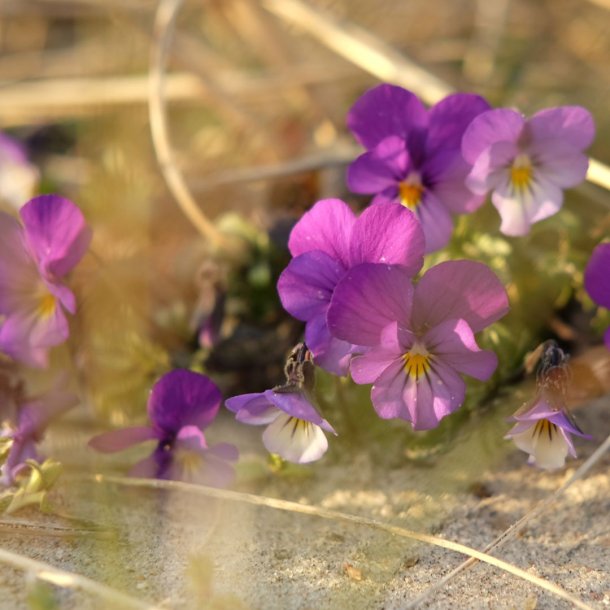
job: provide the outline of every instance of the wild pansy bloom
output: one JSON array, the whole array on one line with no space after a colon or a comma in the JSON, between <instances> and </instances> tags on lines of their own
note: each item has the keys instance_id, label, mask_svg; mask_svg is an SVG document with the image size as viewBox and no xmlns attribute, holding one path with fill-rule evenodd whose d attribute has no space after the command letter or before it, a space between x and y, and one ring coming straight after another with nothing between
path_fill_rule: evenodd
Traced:
<instances>
[{"instance_id":1,"label":"wild pansy bloom","mask_svg":"<svg viewBox=\"0 0 610 610\"><path fill-rule=\"evenodd\" d=\"M556 469L564 466L568 453L573 457L577 457L571 438L572 434L586 438L592 438L580 430L567 411L565 403L565 394L570 375L568 365L568 356L552 341L548 341L540 347L542 353L537 378L537 391L534 399L516 412L511 419L517 422L505 438L512 438L518 448L529 454L529 463L544 469Z\"/></svg>"},{"instance_id":2,"label":"wild pansy bloom","mask_svg":"<svg viewBox=\"0 0 610 610\"><path fill-rule=\"evenodd\" d=\"M26 460L30 459L40 462L40 457L37 450L37 444L43 439L45 431L52 421L77 404L78 400L76 395L60 391L58 383L56 388L47 394L39 397L26 398L18 406L14 421L5 421L0 434L0 444L9 441L10 445L6 459L0 470L0 484L11 485L19 472L26 464Z\"/></svg>"},{"instance_id":3,"label":"wild pansy bloom","mask_svg":"<svg viewBox=\"0 0 610 610\"><path fill-rule=\"evenodd\" d=\"M135 465L130 471L130 476L178 480L206 485L223 486L230 483L234 475L233 467L228 463L237 460L238 451L232 444L222 443L209 447L203 432L213 421L220 407L221 395L217 386L207 376L191 371L178 369L165 374L153 385L147 407L151 425L117 430L99 435L90 440L89 445L98 451L107 452L117 452L149 439L158 442L152 454Z\"/></svg>"},{"instance_id":4,"label":"wild pansy bloom","mask_svg":"<svg viewBox=\"0 0 610 610\"><path fill-rule=\"evenodd\" d=\"M595 248L585 270L584 277L585 287L590 297L599 305L610 310L610 243L602 243ZM610 326L606 331L604 337L606 346L610 349Z\"/></svg>"},{"instance_id":5,"label":"wild pansy bloom","mask_svg":"<svg viewBox=\"0 0 610 610\"><path fill-rule=\"evenodd\" d=\"M33 194L39 179L39 173L36 167L30 164L23 147L18 141L0 132L0 199L8 202L12 207L17 208L26 200L30 198Z\"/></svg>"},{"instance_id":6,"label":"wild pansy bloom","mask_svg":"<svg viewBox=\"0 0 610 610\"><path fill-rule=\"evenodd\" d=\"M326 314L335 286L348 270L361 263L385 263L403 266L409 275L415 275L423 264L424 238L419 224L410 211L397 204L369 207L357 218L345 202L335 199L318 201L300 220L291 231L288 245L293 258L278 280L278 292L283 306L293 317L306 322L305 339L314 356L317 365L334 374L345 375L354 346L331 336L327 328Z\"/></svg>"},{"instance_id":7,"label":"wild pansy bloom","mask_svg":"<svg viewBox=\"0 0 610 610\"><path fill-rule=\"evenodd\" d=\"M480 196L492 191L492 202L502 217L500 230L507 235L518 236L528 233L532 224L553 215L562 207L563 189L575 186L585 179L589 159L582 153L593 141L595 129L592 117L588 111L579 106L565 106L542 110L528 119L516 111L507 108L491 110L476 117L463 135L462 148L464 159L473 166L465 183L474 193Z\"/></svg>"},{"instance_id":8,"label":"wild pansy bloom","mask_svg":"<svg viewBox=\"0 0 610 610\"><path fill-rule=\"evenodd\" d=\"M74 293L61 281L78 263L86 251L91 239L91 232L86 223L81 212L72 202L57 195L44 195L31 200L19 210L23 226L7 214L0 212L0 351L23 363L36 366L46 366L49 348L65 341L69 335L69 325L64 311L74 313L76 308Z\"/></svg>"},{"instance_id":9,"label":"wild pansy bloom","mask_svg":"<svg viewBox=\"0 0 610 610\"><path fill-rule=\"evenodd\" d=\"M474 334L500 318L509 310L507 294L497 276L485 265L477 262L459 260L440 263L426 272L414 288L409 276L399 267L364 264L352 269L337 286L328 313L329 331L343 340L370 347L366 353L353 359L350 368L354 381L359 384L373 383L371 394L372 403L381 419L400 418L409 421L417 431L436 427L441 419L457 409L465 399L465 384L460 375L468 375L480 380L488 379L497 366L496 354L478 347Z\"/></svg>"},{"instance_id":10,"label":"wild pansy bloom","mask_svg":"<svg viewBox=\"0 0 610 610\"><path fill-rule=\"evenodd\" d=\"M311 353L305 344L297 344L287 361L285 369L287 383L261 393L245 394L231 398L226 401L227 408L236 414L236 420L250 425L267 425L262 438L268 452L277 454L285 460L296 463L307 463L320 459L328 449L328 442L323 430L336 434L333 428L318 412L313 403L314 369Z\"/></svg>"},{"instance_id":11,"label":"wild pansy bloom","mask_svg":"<svg viewBox=\"0 0 610 610\"><path fill-rule=\"evenodd\" d=\"M347 176L348 187L355 193L374 194L373 203L399 202L414 212L422 225L426 241L426 252L436 251L448 244L453 228L452 215L474 212L483 202L485 197L473 194L465 185L464 181L470 168L461 155L461 142L464 131L474 118L491 107L481 96L466 94L454 94L445 98L428 110L414 94L398 86L383 84L368 91L355 103L348 115L348 125L356 139L368 150L350 165Z\"/></svg>"}]
</instances>

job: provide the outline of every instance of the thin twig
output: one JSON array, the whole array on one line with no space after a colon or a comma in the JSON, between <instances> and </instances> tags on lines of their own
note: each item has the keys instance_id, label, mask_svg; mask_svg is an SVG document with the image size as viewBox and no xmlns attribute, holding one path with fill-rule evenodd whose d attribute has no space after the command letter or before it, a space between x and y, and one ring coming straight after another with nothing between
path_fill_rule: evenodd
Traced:
<instances>
[{"instance_id":1,"label":"thin twig","mask_svg":"<svg viewBox=\"0 0 610 610\"><path fill-rule=\"evenodd\" d=\"M166 489L185 492L223 500L234 501L291 512L305 514L331 520L366 526L401 537L432 545L472 557L525 580L571 603L580 609L593 610L589 606L560 587L511 564L461 544L428 534L417 532L369 518L327 509L320 507L252 494L174 481L108 476L100 474L86 477L99 483L114 484L135 487L157 489Z\"/></svg>"},{"instance_id":2,"label":"thin twig","mask_svg":"<svg viewBox=\"0 0 610 610\"><path fill-rule=\"evenodd\" d=\"M499 548L512 539L524 528L526 524L552 506L563 493L575 482L583 478L610 448L610 435L596 450L574 473L569 479L552 494L547 497L501 534L491 543L484 548L484 552L488 553ZM420 604L428 599L435 593L439 591L453 578L463 571L478 563L478 558L471 557L427 589L415 599L409 602L404 610L415 608Z\"/></svg>"},{"instance_id":3,"label":"thin twig","mask_svg":"<svg viewBox=\"0 0 610 610\"><path fill-rule=\"evenodd\" d=\"M32 559L0 547L0 562L33 574L39 579L59 587L83 591L101 597L111 603L111 607L123 606L141 610L160 610L159 606L153 605L138 599L81 575L60 569L46 563Z\"/></svg>"},{"instance_id":4,"label":"thin twig","mask_svg":"<svg viewBox=\"0 0 610 610\"><path fill-rule=\"evenodd\" d=\"M222 236L196 203L180 171L175 163L168 132L164 92L164 75L176 17L183 0L160 0L155 18L150 64L149 94L149 114L152 138L156 156L162 173L168 187L184 214L198 231L209 241L212 247L221 247L223 243Z\"/></svg>"},{"instance_id":5,"label":"thin twig","mask_svg":"<svg viewBox=\"0 0 610 610\"><path fill-rule=\"evenodd\" d=\"M367 31L351 23L344 21L339 23L330 16L299 0L263 0L264 6L273 13L302 29L339 55L383 81L388 81L407 87L415 92L428 104L433 104L454 91L452 87ZM594 159L590 159L586 180L610 190L610 167Z\"/></svg>"}]
</instances>

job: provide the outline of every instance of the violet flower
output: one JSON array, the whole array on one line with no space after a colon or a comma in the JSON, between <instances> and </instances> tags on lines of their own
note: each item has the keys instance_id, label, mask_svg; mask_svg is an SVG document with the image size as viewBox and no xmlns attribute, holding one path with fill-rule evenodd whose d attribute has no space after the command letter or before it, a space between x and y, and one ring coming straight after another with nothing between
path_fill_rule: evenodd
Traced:
<instances>
[{"instance_id":1,"label":"violet flower","mask_svg":"<svg viewBox=\"0 0 610 610\"><path fill-rule=\"evenodd\" d=\"M0 442L7 439L11 441L9 452L0 470L0 483L7 485L12 485L20 470L26 466L26 460L30 459L41 462L36 446L43 438L47 428L52 421L77 404L78 400L76 395L61 391L57 388L43 396L26 399L18 408L14 422L5 422L0 435Z\"/></svg>"},{"instance_id":2,"label":"violet flower","mask_svg":"<svg viewBox=\"0 0 610 610\"><path fill-rule=\"evenodd\" d=\"M229 399L225 403L227 408L236 414L236 420L250 425L268 425L262 436L263 443L268 451L278 455L288 461L301 464L319 460L328 449L328 442L323 430L336 434L333 428L318 412L313 403L314 368L311 353L303 343L294 348L285 368L287 383L264 392L240 395Z\"/></svg>"},{"instance_id":3,"label":"violet flower","mask_svg":"<svg viewBox=\"0 0 610 610\"><path fill-rule=\"evenodd\" d=\"M30 365L43 366L47 365L49 348L65 341L69 335L69 325L64 311L74 313L76 309L75 296L62 280L78 263L87 249L91 238L91 232L84 220L82 213L72 202L57 195L45 195L32 199L19 210L23 226L7 214L0 212L0 350L14 359Z\"/></svg>"},{"instance_id":4,"label":"violet flower","mask_svg":"<svg viewBox=\"0 0 610 610\"><path fill-rule=\"evenodd\" d=\"M591 298L599 305L610 310L610 243L602 243L595 248L585 270L584 277L585 288ZM606 331L604 336L605 344L610 350L610 326Z\"/></svg>"},{"instance_id":5,"label":"violet flower","mask_svg":"<svg viewBox=\"0 0 610 610\"><path fill-rule=\"evenodd\" d=\"M293 317L306 322L305 339L314 356L317 365L334 374L345 375L354 346L331 336L327 328L326 314L335 286L348 270L361 263L382 263L402 265L410 275L416 274L423 264L424 238L420 226L411 212L399 205L371 206L357 218L345 202L336 199L318 201L300 220L291 231L288 245L293 258L279 278L277 289L283 306Z\"/></svg>"},{"instance_id":6,"label":"violet flower","mask_svg":"<svg viewBox=\"0 0 610 610\"><path fill-rule=\"evenodd\" d=\"M475 118L464 134L462 148L463 156L473 167L466 181L467 186L478 196L492 191L492 202L502 217L500 230L507 235L518 236L528 233L531 225L555 214L561 208L563 200L563 189L575 186L585 179L589 160L582 152L591 144L595 133L593 119L588 111L579 106L563 106L540 111L528 119L512 109L497 109L488 111Z\"/></svg>"},{"instance_id":7,"label":"violet flower","mask_svg":"<svg viewBox=\"0 0 610 610\"><path fill-rule=\"evenodd\" d=\"M33 195L39 179L39 171L29 161L22 145L18 141L0 132L0 200L6 200L13 208L18 208L22 203Z\"/></svg>"},{"instance_id":8,"label":"violet flower","mask_svg":"<svg viewBox=\"0 0 610 610\"><path fill-rule=\"evenodd\" d=\"M207 376L191 371L178 369L165 374L153 385L147 407L151 425L112 431L96 436L89 441L89 445L96 450L107 453L121 451L144 441L153 440L157 442L156 448L151 455L136 464L130 471L130 476L178 480L207 485L224 486L230 483L234 476L234 469L228 462L237 461L238 451L232 444L220 443L209 447L203 432L212 422L219 410L222 397L218 388Z\"/></svg>"},{"instance_id":9,"label":"violet flower","mask_svg":"<svg viewBox=\"0 0 610 610\"><path fill-rule=\"evenodd\" d=\"M422 225L426 241L426 252L436 251L448 244L453 228L452 215L474 212L483 202L485 197L473 194L465 185L464 181L470 169L461 154L462 135L472 119L491 107L482 97L468 94L454 94L445 98L428 110L414 94L398 86L383 84L368 91L355 103L348 115L348 125L356 139L368 150L350 165L347 176L348 187L355 193L374 194L373 203L400 203L413 211Z\"/></svg>"},{"instance_id":10,"label":"violet flower","mask_svg":"<svg viewBox=\"0 0 610 610\"><path fill-rule=\"evenodd\" d=\"M512 439L518 448L529 454L528 462L543 469L554 469L563 467L568 453L573 457L577 457L570 435L575 435L590 439L591 437L581 431L569 415L565 402L566 387L570 377L567 355L551 340L541 346L543 351L537 377L537 391L534 399L516 412L510 419L517 422L505 437Z\"/></svg>"},{"instance_id":11,"label":"violet flower","mask_svg":"<svg viewBox=\"0 0 610 610\"><path fill-rule=\"evenodd\" d=\"M359 384L373 383L371 398L374 407L381 419L401 418L411 422L414 429L421 430L435 428L441 419L458 408L465 399L465 384L460 375L465 374L480 380L487 380L496 368L497 358L493 352L480 350L473 335L500 318L509 310L507 294L499 280L489 268L481 263L462 260L441 263L427 271L414 288L408 275L401 268L382 265L363 264L349 272L336 288L328 314L329 329L334 335L344 340L371 347L366 353L353 359L350 367L353 380Z\"/></svg>"}]
</instances>

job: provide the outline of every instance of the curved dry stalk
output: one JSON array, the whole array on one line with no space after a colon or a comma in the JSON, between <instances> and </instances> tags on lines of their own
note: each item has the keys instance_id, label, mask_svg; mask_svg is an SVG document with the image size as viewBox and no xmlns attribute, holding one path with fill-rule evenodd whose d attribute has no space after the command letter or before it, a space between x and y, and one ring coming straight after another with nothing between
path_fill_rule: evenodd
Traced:
<instances>
[{"instance_id":1,"label":"curved dry stalk","mask_svg":"<svg viewBox=\"0 0 610 610\"><path fill-rule=\"evenodd\" d=\"M264 6L271 12L302 29L342 57L383 81L388 81L407 87L415 92L428 104L434 104L444 97L454 92L451 86L406 57L394 48L355 24L344 21L338 23L331 16L300 0L263 0ZM590 163L586 178L590 182L610 191L610 167L594 159L590 159Z\"/></svg>"},{"instance_id":2,"label":"curved dry stalk","mask_svg":"<svg viewBox=\"0 0 610 610\"><path fill-rule=\"evenodd\" d=\"M502 546L517 535L529 521L538 516L548 508L575 482L584 477L610 448L610 435L596 450L574 473L563 485L533 508L501 534L482 551L488 553ZM441 579L427 589L415 599L408 603L405 609L414 608L440 590L458 574L476 564L478 559L470 557Z\"/></svg>"},{"instance_id":3,"label":"curved dry stalk","mask_svg":"<svg viewBox=\"0 0 610 610\"><path fill-rule=\"evenodd\" d=\"M182 175L175 162L168 132L164 92L164 75L176 17L183 0L160 0L155 17L150 63L149 90L149 117L154 150L165 182L184 214L197 230L216 247L222 244L222 236L196 203Z\"/></svg>"},{"instance_id":4,"label":"curved dry stalk","mask_svg":"<svg viewBox=\"0 0 610 610\"><path fill-rule=\"evenodd\" d=\"M127 607L139 610L162 610L157 606L145 602L81 575L60 569L48 564L13 552L6 549L0 548L0 562L32 574L39 579L59 587L82 591L99 596L112 604L110 607Z\"/></svg>"},{"instance_id":5,"label":"curved dry stalk","mask_svg":"<svg viewBox=\"0 0 610 610\"><path fill-rule=\"evenodd\" d=\"M435 536L410 530L369 518L327 509L320 507L252 494L174 481L107 476L99 474L85 477L99 483L115 484L133 487L175 490L223 500L234 501L296 513L305 514L331 520L363 525L401 537L436 546L474 558L520 578L572 603L576 607L585 610L592 610L592 608L557 585L504 561L461 544Z\"/></svg>"}]
</instances>

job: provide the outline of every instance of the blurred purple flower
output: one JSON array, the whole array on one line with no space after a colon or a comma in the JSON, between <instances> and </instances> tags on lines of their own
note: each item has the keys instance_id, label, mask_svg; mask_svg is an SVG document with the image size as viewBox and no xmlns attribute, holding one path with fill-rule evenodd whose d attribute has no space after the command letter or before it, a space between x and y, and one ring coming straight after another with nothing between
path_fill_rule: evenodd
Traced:
<instances>
[{"instance_id":1,"label":"blurred purple flower","mask_svg":"<svg viewBox=\"0 0 610 610\"><path fill-rule=\"evenodd\" d=\"M253 393L241 395L228 399L225 404L227 408L236 414L236 420L250 425L267 425L262 438L268 452L277 454L285 460L296 463L308 463L320 459L325 453L328 447L328 442L323 430L336 434L333 428L318 412L313 403L313 364L310 352L304 344L299 344L293 351L286 366L287 383L261 393Z\"/></svg>"},{"instance_id":2,"label":"blurred purple flower","mask_svg":"<svg viewBox=\"0 0 610 610\"><path fill-rule=\"evenodd\" d=\"M135 465L130 471L130 476L178 480L206 485L223 486L230 484L234 476L234 469L228 462L236 461L238 457L237 449L232 444L222 443L209 447L202 430L209 426L217 414L221 401L220 389L207 377L191 371L178 369L170 372L161 377L152 388L147 407L151 425L112 431L96 436L89 441L89 445L96 450L107 453L120 451L147 440L157 440L157 445L152 454Z\"/></svg>"},{"instance_id":3,"label":"blurred purple flower","mask_svg":"<svg viewBox=\"0 0 610 610\"><path fill-rule=\"evenodd\" d=\"M602 243L595 248L585 270L584 277L584 282L586 290L592 299L599 305L610 310L610 243ZM610 326L606 331L604 337L606 346L610 349Z\"/></svg>"},{"instance_id":4,"label":"blurred purple flower","mask_svg":"<svg viewBox=\"0 0 610 610\"><path fill-rule=\"evenodd\" d=\"M39 173L36 167L29 163L23 146L16 140L0 132L0 200L4 200L17 209L21 204L32 196L39 179Z\"/></svg>"},{"instance_id":5,"label":"blurred purple flower","mask_svg":"<svg viewBox=\"0 0 610 610\"><path fill-rule=\"evenodd\" d=\"M334 374L346 375L354 345L331 336L327 328L326 314L335 286L348 270L361 263L384 263L404 266L409 275L417 274L423 263L424 239L420 226L411 212L399 205L371 206L357 218L345 202L335 199L318 201L300 220L292 230L289 240L289 249L294 258L280 276L278 283L278 291L283 306L293 317L306 322L305 339L314 356L317 365Z\"/></svg>"},{"instance_id":6,"label":"blurred purple flower","mask_svg":"<svg viewBox=\"0 0 610 610\"><path fill-rule=\"evenodd\" d=\"M49 348L65 341L69 335L69 325L64 310L74 314L76 307L74 294L61 281L78 263L87 249L91 239L91 232L84 220L82 213L71 201L55 195L47 195L33 198L20 209L23 226L7 214L0 212L0 320L0 350L14 359L30 365L43 366L47 365Z\"/></svg>"},{"instance_id":7,"label":"blurred purple flower","mask_svg":"<svg viewBox=\"0 0 610 610\"><path fill-rule=\"evenodd\" d=\"M463 183L471 167L464 161L461 152L462 135L472 120L491 107L482 97L468 94L454 94L443 99L428 111L414 94L398 86L383 84L368 91L355 103L348 115L348 125L356 138L367 150L350 165L347 176L348 187L355 193L374 194L373 203L400 203L413 211L422 225L426 241L426 253L437 250L448 244L453 228L452 215L474 212L483 202L485 197L472 193Z\"/></svg>"},{"instance_id":8,"label":"blurred purple flower","mask_svg":"<svg viewBox=\"0 0 610 610\"><path fill-rule=\"evenodd\" d=\"M561 208L563 200L563 189L575 186L585 179L589 159L582 153L593 141L595 129L592 117L588 111L578 106L564 106L544 110L527 119L512 109L497 109L488 111L475 118L464 134L462 148L464 157L473 167L466 181L467 186L477 195L483 195L492 190L492 202L502 217L500 230L507 235L517 236L527 234L532 224L553 215Z\"/></svg>"},{"instance_id":9,"label":"blurred purple flower","mask_svg":"<svg viewBox=\"0 0 610 610\"><path fill-rule=\"evenodd\" d=\"M4 427L0 435L0 440L9 438L12 442L7 457L0 470L0 484L11 485L19 472L25 465L26 460L31 459L39 462L41 459L38 453L36 446L43 438L47 428L52 421L77 404L78 400L76 395L60 391L58 383L55 389L43 396L26 399L18 407L14 422L5 422Z\"/></svg>"},{"instance_id":10,"label":"blurred purple flower","mask_svg":"<svg viewBox=\"0 0 610 610\"><path fill-rule=\"evenodd\" d=\"M534 400L517 411L511 418L516 423L506 436L514 441L517 447L529 454L529 463L544 469L556 469L564 466L568 453L573 457L577 457L571 438L572 434L590 439L592 437L583 433L569 415L566 407L565 396L570 377L568 362L569 357L552 341L548 341L541 346L542 354L538 369L536 394Z\"/></svg>"},{"instance_id":11,"label":"blurred purple flower","mask_svg":"<svg viewBox=\"0 0 610 610\"><path fill-rule=\"evenodd\" d=\"M487 380L496 368L497 358L493 352L480 350L473 335L500 318L509 310L507 294L499 280L489 268L480 263L462 260L441 263L425 273L414 288L408 275L401 268L382 265L363 264L349 272L336 288L328 313L329 328L333 335L344 340L371 347L368 352L352 360L350 369L354 381L359 384L373 383L371 394L372 402L381 419L401 418L411 422L415 430L435 428L441 419L462 405L465 395L465 384L460 375L465 374L480 380Z\"/></svg>"}]
</instances>

